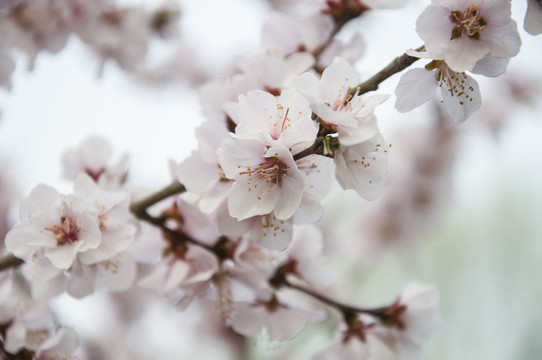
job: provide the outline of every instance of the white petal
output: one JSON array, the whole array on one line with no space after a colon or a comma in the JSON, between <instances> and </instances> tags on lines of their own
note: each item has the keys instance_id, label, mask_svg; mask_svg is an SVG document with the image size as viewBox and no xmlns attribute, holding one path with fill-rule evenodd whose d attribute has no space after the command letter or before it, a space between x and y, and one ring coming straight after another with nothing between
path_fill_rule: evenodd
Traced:
<instances>
[{"instance_id":1,"label":"white petal","mask_svg":"<svg viewBox=\"0 0 542 360\"><path fill-rule=\"evenodd\" d=\"M499 76L504 73L507 67L510 60L509 58L501 58L495 57L488 55L477 62L475 66L472 70L473 73L481 74L485 76L491 77L495 77Z\"/></svg>"},{"instance_id":2,"label":"white petal","mask_svg":"<svg viewBox=\"0 0 542 360\"><path fill-rule=\"evenodd\" d=\"M528 0L528 5L524 23L524 27L527 32L532 35L537 35L542 33L542 4L536 0Z\"/></svg>"},{"instance_id":3,"label":"white petal","mask_svg":"<svg viewBox=\"0 0 542 360\"><path fill-rule=\"evenodd\" d=\"M423 104L429 100L434 96L437 85L436 73L433 71L429 71L423 68L419 68L417 69L412 69L405 73L400 79L395 91L396 97L395 107L400 112L407 112Z\"/></svg>"},{"instance_id":4,"label":"white petal","mask_svg":"<svg viewBox=\"0 0 542 360\"><path fill-rule=\"evenodd\" d=\"M462 122L472 115L475 111L479 109L481 105L481 97L478 84L473 78L465 74L456 74L464 79L465 83L460 90L450 91L449 86L445 85L442 86L441 93L443 105L447 114L456 122Z\"/></svg>"}]
</instances>

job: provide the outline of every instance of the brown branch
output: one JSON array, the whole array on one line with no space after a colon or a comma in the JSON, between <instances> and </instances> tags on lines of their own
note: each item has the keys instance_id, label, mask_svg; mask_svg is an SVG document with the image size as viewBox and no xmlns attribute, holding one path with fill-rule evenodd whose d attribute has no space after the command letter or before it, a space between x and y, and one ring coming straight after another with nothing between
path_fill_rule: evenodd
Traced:
<instances>
[{"instance_id":1,"label":"brown branch","mask_svg":"<svg viewBox=\"0 0 542 360\"><path fill-rule=\"evenodd\" d=\"M5 256L0 258L0 271L3 271L11 268L15 268L19 266L25 262L11 254L9 254Z\"/></svg>"},{"instance_id":2,"label":"brown branch","mask_svg":"<svg viewBox=\"0 0 542 360\"><path fill-rule=\"evenodd\" d=\"M137 217L145 217L144 215L149 207L173 195L181 193L186 191L186 188L176 180L173 183L161 190L152 194L141 200L131 204L130 209Z\"/></svg>"},{"instance_id":3,"label":"brown branch","mask_svg":"<svg viewBox=\"0 0 542 360\"><path fill-rule=\"evenodd\" d=\"M317 154L319 155L323 154L324 143L323 142L324 137L318 137L313 144L309 147L294 155L293 157L294 161L296 161L313 154Z\"/></svg>"},{"instance_id":4,"label":"brown branch","mask_svg":"<svg viewBox=\"0 0 542 360\"><path fill-rule=\"evenodd\" d=\"M374 91L378 89L379 84L391 76L402 71L411 65L420 58L413 57L405 53L397 57L384 68L376 74L366 81L356 85L350 92L351 97L358 96L366 93L370 91ZM416 49L417 51L421 51L425 48L422 46Z\"/></svg>"}]
</instances>

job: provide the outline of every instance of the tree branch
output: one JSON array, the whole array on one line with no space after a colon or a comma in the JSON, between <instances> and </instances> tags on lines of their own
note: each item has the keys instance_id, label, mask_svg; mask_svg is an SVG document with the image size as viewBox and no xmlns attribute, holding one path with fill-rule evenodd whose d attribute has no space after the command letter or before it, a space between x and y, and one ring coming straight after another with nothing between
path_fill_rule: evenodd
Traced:
<instances>
[{"instance_id":1,"label":"tree branch","mask_svg":"<svg viewBox=\"0 0 542 360\"><path fill-rule=\"evenodd\" d=\"M0 271L2 271L6 270L10 268L15 268L19 266L25 262L11 254L9 254L5 256L0 258Z\"/></svg>"},{"instance_id":2,"label":"tree branch","mask_svg":"<svg viewBox=\"0 0 542 360\"><path fill-rule=\"evenodd\" d=\"M374 91L378 89L380 83L381 83L388 78L393 75L404 70L418 60L420 59L415 57L410 56L405 53L397 57L384 68L376 74L366 81L359 84L354 87L350 92L351 97L362 95L370 91ZM417 51L421 51L424 49L424 45L416 49Z\"/></svg>"},{"instance_id":3,"label":"tree branch","mask_svg":"<svg viewBox=\"0 0 542 360\"><path fill-rule=\"evenodd\" d=\"M154 193L139 201L135 202L131 204L130 209L136 216L141 218L145 218L145 214L147 209L151 206L173 195L181 193L186 191L185 186L176 180L168 186L159 191Z\"/></svg>"}]
</instances>

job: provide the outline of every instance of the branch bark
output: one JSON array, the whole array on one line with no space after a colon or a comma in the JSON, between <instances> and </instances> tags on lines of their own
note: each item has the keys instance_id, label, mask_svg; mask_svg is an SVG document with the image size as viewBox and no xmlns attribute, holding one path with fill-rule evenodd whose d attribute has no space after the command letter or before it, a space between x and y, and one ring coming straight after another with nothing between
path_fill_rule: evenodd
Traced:
<instances>
[{"instance_id":1,"label":"branch bark","mask_svg":"<svg viewBox=\"0 0 542 360\"><path fill-rule=\"evenodd\" d=\"M374 91L378 89L379 85L385 80L393 75L402 71L411 65L420 58L413 57L405 53L397 57L384 68L376 74L366 81L359 84L354 87L350 92L351 97L362 95L370 91ZM424 45L416 49L417 51L421 51L424 49Z\"/></svg>"}]
</instances>

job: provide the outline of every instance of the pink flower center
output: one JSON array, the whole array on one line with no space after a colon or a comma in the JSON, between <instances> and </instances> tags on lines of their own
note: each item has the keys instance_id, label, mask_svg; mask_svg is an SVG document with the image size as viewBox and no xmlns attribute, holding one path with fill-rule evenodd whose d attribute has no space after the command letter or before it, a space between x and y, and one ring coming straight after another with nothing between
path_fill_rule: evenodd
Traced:
<instances>
[{"instance_id":1,"label":"pink flower center","mask_svg":"<svg viewBox=\"0 0 542 360\"><path fill-rule=\"evenodd\" d=\"M263 183L268 185L273 184L280 184L282 179L283 175L287 174L288 166L280 161L277 156L272 156L274 157L266 158L264 161L254 168L250 167L246 167L246 170L239 172L239 175L249 175L248 182L248 186L254 184L254 188ZM266 191L272 191L269 187ZM241 168L240 164L238 167Z\"/></svg>"},{"instance_id":2,"label":"pink flower center","mask_svg":"<svg viewBox=\"0 0 542 360\"><path fill-rule=\"evenodd\" d=\"M273 124L272 137L274 140L278 140L283 131L292 126L290 125L291 120L288 116L290 108L286 108L286 112L285 112L284 116L282 116L283 110L284 112L284 108L281 104L277 104L277 110L279 113L279 119L282 119L282 121L276 122Z\"/></svg>"},{"instance_id":3,"label":"pink flower center","mask_svg":"<svg viewBox=\"0 0 542 360\"><path fill-rule=\"evenodd\" d=\"M449 18L452 23L456 24L452 31L451 40L459 38L463 38L467 36L472 39L479 40L480 38L480 32L487 26L487 22L483 18L479 16L479 8L473 5L463 11L458 10L452 11Z\"/></svg>"},{"instance_id":4,"label":"pink flower center","mask_svg":"<svg viewBox=\"0 0 542 360\"><path fill-rule=\"evenodd\" d=\"M78 240L78 236L81 229L79 228L80 221L69 215L61 217L60 224L56 224L53 226L45 228L46 231L50 231L54 234L57 241L57 245L61 246L67 244L75 244Z\"/></svg>"}]
</instances>

